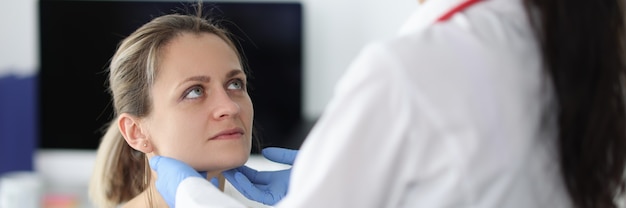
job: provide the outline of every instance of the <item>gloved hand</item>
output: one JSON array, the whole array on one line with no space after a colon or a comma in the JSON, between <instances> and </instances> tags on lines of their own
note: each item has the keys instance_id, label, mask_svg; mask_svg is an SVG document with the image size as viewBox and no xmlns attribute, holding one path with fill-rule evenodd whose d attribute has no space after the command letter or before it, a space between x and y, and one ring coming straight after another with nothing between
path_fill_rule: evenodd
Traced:
<instances>
[{"instance_id":1,"label":"gloved hand","mask_svg":"<svg viewBox=\"0 0 626 208\"><path fill-rule=\"evenodd\" d=\"M242 194L249 199L268 205L274 205L280 201L287 193L290 178L291 168L283 170L273 171L258 171L246 166L243 166L223 172L223 174L228 181ZM274 147L270 147L262 149L262 155L268 159L275 162L285 164L292 165L297 155L298 151L289 149Z\"/></svg>"},{"instance_id":2,"label":"gloved hand","mask_svg":"<svg viewBox=\"0 0 626 208\"><path fill-rule=\"evenodd\" d=\"M156 188L157 190L165 200L170 207L175 207L175 203L176 193L178 186L182 181L188 177L195 177L206 178L206 172L199 173L190 166L181 161L172 158L161 156L153 156L149 161L150 167L157 173ZM217 178L212 178L211 183L217 187L218 183Z\"/></svg>"}]
</instances>

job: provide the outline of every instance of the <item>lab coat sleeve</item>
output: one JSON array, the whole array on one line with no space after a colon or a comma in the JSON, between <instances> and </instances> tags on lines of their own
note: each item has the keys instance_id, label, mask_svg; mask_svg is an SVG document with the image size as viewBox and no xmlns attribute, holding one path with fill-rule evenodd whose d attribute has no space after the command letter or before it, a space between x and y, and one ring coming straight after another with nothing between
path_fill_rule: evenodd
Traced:
<instances>
[{"instance_id":1,"label":"lab coat sleeve","mask_svg":"<svg viewBox=\"0 0 626 208\"><path fill-rule=\"evenodd\" d=\"M176 194L176 207L187 208L245 208L246 206L220 191L208 181L204 179L195 177L188 177L179 184Z\"/></svg>"},{"instance_id":2,"label":"lab coat sleeve","mask_svg":"<svg viewBox=\"0 0 626 208\"><path fill-rule=\"evenodd\" d=\"M374 44L364 49L336 85L334 96L301 147L293 168L288 195L275 207L361 207L398 207L405 188L415 183L415 161L423 154L438 150L436 145L431 145L428 151L427 138L432 138L429 123L422 118L415 116L414 99L416 93L404 71L403 65L384 45ZM410 138L425 137L417 144ZM428 169L425 164L421 168ZM422 146L423 151L416 147Z\"/></svg>"}]
</instances>

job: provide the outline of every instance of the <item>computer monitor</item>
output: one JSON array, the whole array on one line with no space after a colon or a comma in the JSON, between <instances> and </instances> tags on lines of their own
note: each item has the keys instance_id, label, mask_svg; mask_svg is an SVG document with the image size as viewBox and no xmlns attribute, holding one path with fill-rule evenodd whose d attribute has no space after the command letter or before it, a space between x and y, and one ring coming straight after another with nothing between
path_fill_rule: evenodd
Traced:
<instances>
[{"instance_id":1,"label":"computer monitor","mask_svg":"<svg viewBox=\"0 0 626 208\"><path fill-rule=\"evenodd\" d=\"M111 99L106 90L106 71L110 59L120 41L146 22L157 16L175 11L183 12L188 11L193 12L193 1L183 2L175 1L43 0L39 0L40 68L38 76L39 110L39 149L97 149L103 132L102 127L113 118ZM254 125L261 143L256 147L277 146L297 149L303 140L300 128L303 121L302 105L303 67L303 32L302 5L298 2L224 2L204 1L204 13L221 20L221 24L233 34L252 75L250 79L251 88L249 92L255 108Z\"/></svg>"}]
</instances>

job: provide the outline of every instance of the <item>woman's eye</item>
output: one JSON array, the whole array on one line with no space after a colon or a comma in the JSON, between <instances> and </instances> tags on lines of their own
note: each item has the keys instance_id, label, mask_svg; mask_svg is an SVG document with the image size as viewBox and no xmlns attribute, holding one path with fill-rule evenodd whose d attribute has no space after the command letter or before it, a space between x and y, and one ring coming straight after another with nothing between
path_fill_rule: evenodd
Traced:
<instances>
[{"instance_id":1,"label":"woman's eye","mask_svg":"<svg viewBox=\"0 0 626 208\"><path fill-rule=\"evenodd\" d=\"M203 95L204 91L202 88L198 87L194 88L193 88L189 91L187 93L185 97L186 98L188 99L192 99L200 97Z\"/></svg>"},{"instance_id":2,"label":"woman's eye","mask_svg":"<svg viewBox=\"0 0 626 208\"><path fill-rule=\"evenodd\" d=\"M244 83L241 79L237 79L229 83L228 87L226 87L230 90L239 90L244 89Z\"/></svg>"}]
</instances>

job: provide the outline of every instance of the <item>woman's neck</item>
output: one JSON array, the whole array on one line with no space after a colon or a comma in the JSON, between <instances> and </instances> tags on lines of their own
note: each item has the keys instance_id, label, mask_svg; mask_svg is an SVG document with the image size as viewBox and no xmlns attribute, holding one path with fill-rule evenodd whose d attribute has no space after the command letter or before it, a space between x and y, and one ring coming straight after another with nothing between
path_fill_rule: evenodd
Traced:
<instances>
[{"instance_id":1,"label":"woman's neck","mask_svg":"<svg viewBox=\"0 0 626 208\"><path fill-rule=\"evenodd\" d=\"M212 178L217 178L218 182L218 189L223 192L224 190L225 179L223 175L221 174L221 170L220 172L208 172L207 175L206 179L210 181L211 181Z\"/></svg>"},{"instance_id":2,"label":"woman's neck","mask_svg":"<svg viewBox=\"0 0 626 208\"><path fill-rule=\"evenodd\" d=\"M149 186L136 198L143 198L144 200L145 207L149 207L151 208L156 207L160 208L161 207L168 207L167 203L162 196L158 191L155 184L156 180L156 174L153 170L149 184ZM224 190L225 179L221 173L222 172L211 172L207 174L207 180L210 180L212 178L218 178L218 186L219 190L223 192Z\"/></svg>"}]
</instances>

